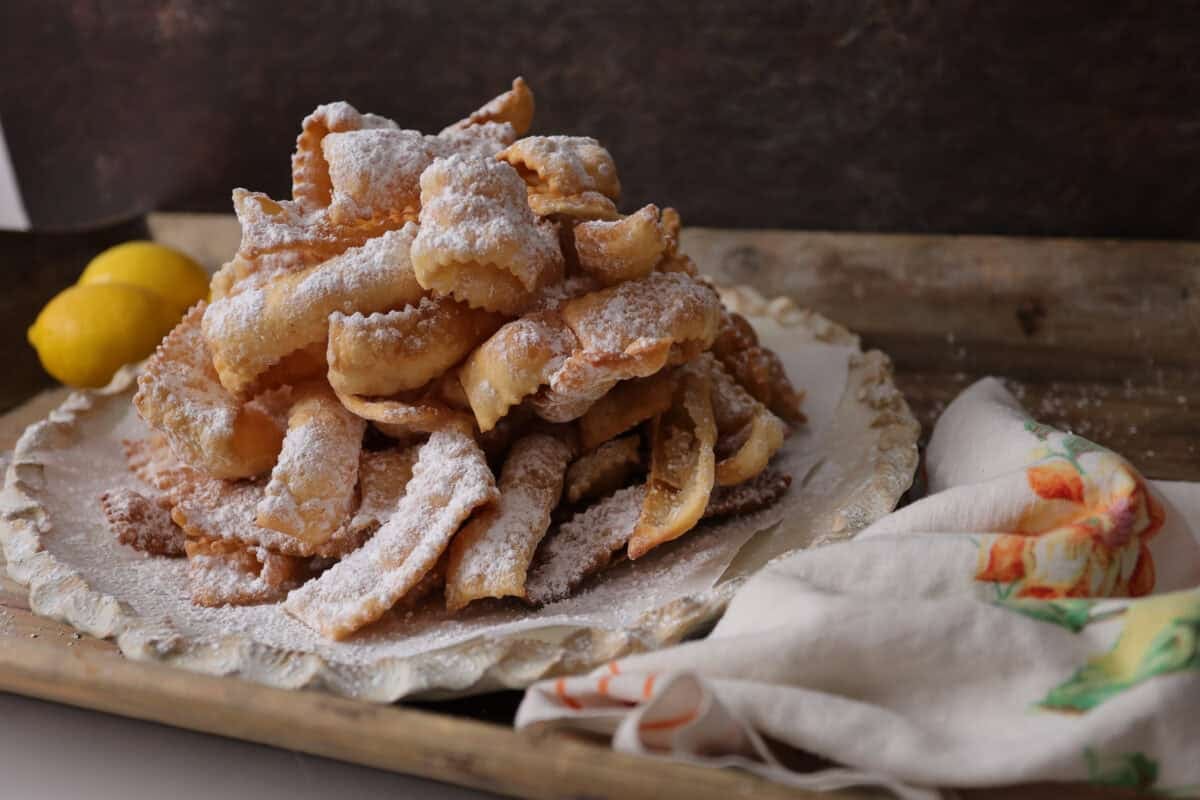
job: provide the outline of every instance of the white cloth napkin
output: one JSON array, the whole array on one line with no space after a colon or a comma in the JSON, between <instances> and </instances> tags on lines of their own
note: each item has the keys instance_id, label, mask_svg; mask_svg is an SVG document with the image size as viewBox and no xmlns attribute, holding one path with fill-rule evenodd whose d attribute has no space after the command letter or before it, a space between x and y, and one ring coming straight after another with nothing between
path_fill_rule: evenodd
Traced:
<instances>
[{"instance_id":1,"label":"white cloth napkin","mask_svg":"<svg viewBox=\"0 0 1200 800\"><path fill-rule=\"evenodd\" d=\"M1091 781L1193 797L1200 788L1200 484L1146 482L1124 459L1080 437L1036 424L995 379L984 379L966 390L939 419L926 454L930 495L880 520L849 542L796 553L770 564L743 587L708 638L615 662L588 675L548 681L530 687L517 714L516 727L558 726L607 734L619 750L753 770L781 782L817 790L860 784L883 785L905 797L933 796L932 787L980 787L1036 781ZM795 750L816 754L846 768L797 770Z\"/></svg>"}]
</instances>

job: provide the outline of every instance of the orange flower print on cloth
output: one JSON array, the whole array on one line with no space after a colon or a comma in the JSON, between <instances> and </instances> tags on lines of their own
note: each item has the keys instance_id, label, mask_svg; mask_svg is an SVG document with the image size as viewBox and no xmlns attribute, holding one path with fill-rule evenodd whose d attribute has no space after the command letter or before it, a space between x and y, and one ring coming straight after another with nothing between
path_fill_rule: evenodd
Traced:
<instances>
[{"instance_id":1,"label":"orange flower print on cloth","mask_svg":"<svg viewBox=\"0 0 1200 800\"><path fill-rule=\"evenodd\" d=\"M1164 512L1134 468L1116 454L1075 435L1061 433L1029 421L1025 427L1044 443L1032 454L1039 461L1026 469L1026 478L1032 497L1014 532L997 536L980 548L975 580L997 583L1002 598L1036 598L1142 596L1154 589L1155 575L1153 559L1147 543L1163 525Z\"/></svg>"},{"instance_id":2,"label":"orange flower print on cloth","mask_svg":"<svg viewBox=\"0 0 1200 800\"><path fill-rule=\"evenodd\" d=\"M1033 466L1027 470L1026 476L1030 487L1042 500L1066 500L1078 504L1085 502L1083 478L1070 462L1054 461L1047 464Z\"/></svg>"}]
</instances>

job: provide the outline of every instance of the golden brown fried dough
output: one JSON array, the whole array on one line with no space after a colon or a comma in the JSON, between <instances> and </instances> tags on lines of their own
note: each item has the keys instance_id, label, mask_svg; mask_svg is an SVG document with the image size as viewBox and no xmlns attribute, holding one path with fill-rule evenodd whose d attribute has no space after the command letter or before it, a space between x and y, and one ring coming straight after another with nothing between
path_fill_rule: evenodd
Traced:
<instances>
[{"instance_id":1,"label":"golden brown fried dough","mask_svg":"<svg viewBox=\"0 0 1200 800\"><path fill-rule=\"evenodd\" d=\"M708 503L715 479L715 461L713 449L716 437L716 428L711 405L711 381L705 370L686 370L681 377L672 408L655 419L652 428L650 475L647 482L648 491L637 525L629 541L628 554L631 559L637 559L659 545L677 538L690 530L700 519Z\"/></svg>"}]
</instances>

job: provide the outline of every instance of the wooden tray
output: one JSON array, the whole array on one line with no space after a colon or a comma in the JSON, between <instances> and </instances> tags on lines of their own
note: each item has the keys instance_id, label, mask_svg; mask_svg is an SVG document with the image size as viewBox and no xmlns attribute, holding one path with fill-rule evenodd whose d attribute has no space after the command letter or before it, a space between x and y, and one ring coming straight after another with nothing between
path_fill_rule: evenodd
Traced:
<instances>
[{"instance_id":1,"label":"wooden tray","mask_svg":"<svg viewBox=\"0 0 1200 800\"><path fill-rule=\"evenodd\" d=\"M1151 478L1200 480L1200 372L1194 350L1200 324L1200 245L692 230L683 244L703 268L723 281L752 284L766 295L786 294L864 333L865 345L886 349L896 361L898 382L927 428L948 400L972 379L991 372L1010 376L1032 412L1049 423L1069 427L1131 456ZM605 744L564 734L516 733L510 727L514 693L439 705L382 707L312 692L292 692L123 660L112 643L79 637L63 625L31 615L23 588L0 576L0 689L126 716L243 739L522 797L830 797L782 787L734 770L713 770L613 753ZM157 234L211 260L237 243L228 218L170 216L150 220ZM968 797L1059 797L1063 786L1043 785L963 792ZM1072 786L1074 796L1121 798L1126 792Z\"/></svg>"}]
</instances>

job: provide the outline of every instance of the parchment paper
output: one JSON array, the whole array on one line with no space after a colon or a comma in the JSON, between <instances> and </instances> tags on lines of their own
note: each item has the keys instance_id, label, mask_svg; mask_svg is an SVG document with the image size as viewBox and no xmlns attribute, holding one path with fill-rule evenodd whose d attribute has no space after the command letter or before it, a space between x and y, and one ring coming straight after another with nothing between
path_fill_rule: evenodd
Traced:
<instances>
[{"instance_id":1,"label":"parchment paper","mask_svg":"<svg viewBox=\"0 0 1200 800\"><path fill-rule=\"evenodd\" d=\"M779 353L795 383L808 391L804 407L810 422L790 438L774 462L794 477L790 492L770 509L741 518L706 525L634 562L625 562L594 578L572 598L534 610L516 601L482 602L451 617L436 604L389 616L345 642L327 641L274 605L206 609L191 605L186 588L185 561L147 557L117 543L99 513L97 495L118 485L139 486L126 469L119 442L147 432L130 405L131 389L75 395L47 422L28 431L16 449L3 504L7 520L43 547L40 570L21 563L22 536L4 536L13 577L33 585L36 611L65 620L95 635L114 636L127 656L170 661L207 672L236 673L277 685L314 685L383 701L407 695L447 696L507 686L522 686L545 675L582 669L624 653L672 642L717 614L741 578L773 555L853 530L837 523L847 504L846 486L870 486L879 460L845 457L847 427L855 429L861 453L883 452L866 414L855 416L854 409L878 413L859 384L874 377L852 338L836 344L821 343L793 329L769 322L760 326L765 342ZM732 571L725 575L747 541L762 533ZM890 508L900 493L893 488L879 506ZM847 388L852 362L858 378ZM30 515L31 499L41 510ZM83 580L64 579L69 572Z\"/></svg>"}]
</instances>

